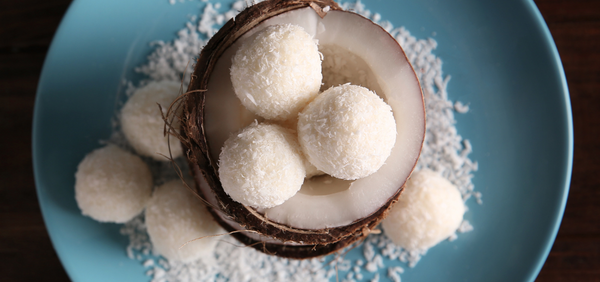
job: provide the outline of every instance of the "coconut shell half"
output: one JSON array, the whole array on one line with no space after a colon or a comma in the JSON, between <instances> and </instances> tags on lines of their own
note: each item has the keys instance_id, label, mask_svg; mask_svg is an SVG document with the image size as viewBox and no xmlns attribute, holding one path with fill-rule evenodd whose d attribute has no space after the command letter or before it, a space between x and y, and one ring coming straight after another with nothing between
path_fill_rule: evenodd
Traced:
<instances>
[{"instance_id":1,"label":"coconut shell half","mask_svg":"<svg viewBox=\"0 0 600 282\"><path fill-rule=\"evenodd\" d=\"M195 174L196 186L196 190L201 196L207 204L209 211L217 222L236 239L244 244L267 254L296 259L304 259L322 256L329 254L352 245L356 242L366 237L368 233L362 234L352 237L347 237L335 243L323 244L302 244L298 243L292 244L286 244L273 238L248 231L232 219L220 209L213 207L218 206L218 201L200 170L198 165L192 164ZM368 227L373 230L379 222L374 222Z\"/></svg>"},{"instance_id":2,"label":"coconut shell half","mask_svg":"<svg viewBox=\"0 0 600 282\"><path fill-rule=\"evenodd\" d=\"M242 232L231 234L241 242L265 253L294 258L307 258L327 254L350 245L371 233L385 216L402 191L404 186L399 187L391 197L373 213L342 226L314 229L297 228L270 220L255 209L232 200L224 191L218 176L218 160L211 158L211 149L205 129L206 106L206 91L209 84L209 80L217 62L226 50L247 32L267 19L293 10L310 7L322 18L327 16L327 11L342 11L334 1L320 0L315 1L303 0L280 0L278 1L265 1L249 7L227 23L211 39L202 51L198 59L186 94L182 101L183 111L180 117L181 123L181 134L180 138L185 149L185 153L195 178L197 194L208 203L209 210L218 222L228 231L250 230L250 232ZM422 131L424 136L424 107ZM417 163L415 158L411 168ZM412 72L418 85L418 80Z\"/></svg>"}]
</instances>

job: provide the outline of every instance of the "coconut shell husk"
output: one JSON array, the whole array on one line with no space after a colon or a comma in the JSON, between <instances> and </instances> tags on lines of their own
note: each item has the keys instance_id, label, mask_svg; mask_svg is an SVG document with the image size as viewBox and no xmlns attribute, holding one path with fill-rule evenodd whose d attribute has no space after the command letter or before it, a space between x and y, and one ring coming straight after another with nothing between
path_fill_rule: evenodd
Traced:
<instances>
[{"instance_id":1,"label":"coconut shell husk","mask_svg":"<svg viewBox=\"0 0 600 282\"><path fill-rule=\"evenodd\" d=\"M181 125L181 139L188 161L196 179L196 193L204 199L208 198L199 187L199 177L203 178L218 201L218 206L212 205L207 208L223 228L231 232L237 230L221 219L221 215L236 222L245 229L279 240L282 244L261 242L251 238L243 233L234 233L233 236L243 243L265 253L298 259L314 257L331 253L364 238L374 230L379 223L387 214L392 205L396 202L404 186L398 189L397 193L374 213L345 226L315 230L300 229L274 222L266 218L252 207L246 206L231 199L224 191L218 176L217 160L211 158L204 125L205 93L210 76L216 63L226 49L245 33L268 18L299 8L312 7L322 18L327 14L322 10L329 5L329 10L342 10L335 2L328 0L277 0L262 2L249 7L227 23L210 40L201 53L196 63L187 92L183 100L183 112L180 117ZM286 245L285 242L293 242L295 245Z\"/></svg>"}]
</instances>

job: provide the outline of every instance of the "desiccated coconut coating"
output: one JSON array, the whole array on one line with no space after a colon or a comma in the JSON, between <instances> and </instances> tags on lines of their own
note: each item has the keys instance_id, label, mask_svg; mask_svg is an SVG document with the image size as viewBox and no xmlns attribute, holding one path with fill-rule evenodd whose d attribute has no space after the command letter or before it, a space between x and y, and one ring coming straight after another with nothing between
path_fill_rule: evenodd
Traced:
<instances>
[{"instance_id":1,"label":"desiccated coconut coating","mask_svg":"<svg viewBox=\"0 0 600 282\"><path fill-rule=\"evenodd\" d=\"M75 196L77 203L83 214L102 222L110 222L123 223L128 221L141 212L150 198L152 191L153 182L151 173L147 165L137 156L125 151L114 145L107 146L93 151L84 158L79 165L75 177Z\"/></svg>"},{"instance_id":2,"label":"desiccated coconut coating","mask_svg":"<svg viewBox=\"0 0 600 282\"><path fill-rule=\"evenodd\" d=\"M312 101L299 115L298 128L298 138L304 152L310 162L318 169L335 177L348 180L353 180L367 176L377 171L384 163L390 154L396 139L396 124L390 107L378 96L366 88L359 86L346 84L328 89Z\"/></svg>"},{"instance_id":3,"label":"desiccated coconut coating","mask_svg":"<svg viewBox=\"0 0 600 282\"><path fill-rule=\"evenodd\" d=\"M157 104L161 104L164 115L173 101L178 97L181 83L172 81L161 81L159 82L152 82L145 86L136 90L123 107L121 111L121 124L124 135L137 152L141 155L151 157L160 161L168 160L162 155L169 156L169 151L167 137L163 135L164 123ZM171 153L174 159L182 155L182 150L180 142L176 138L170 137L170 143ZM180 128L177 121L173 126L177 129Z\"/></svg>"},{"instance_id":4,"label":"desiccated coconut coating","mask_svg":"<svg viewBox=\"0 0 600 282\"><path fill-rule=\"evenodd\" d=\"M183 185L182 181L178 179L166 183L158 187L154 192L145 212L145 219L148 232L153 246L156 251L168 259L174 261L189 262L212 255L218 237L197 238L219 234L222 230L199 199ZM195 239L199 240L188 242Z\"/></svg>"},{"instance_id":5,"label":"desiccated coconut coating","mask_svg":"<svg viewBox=\"0 0 600 282\"><path fill-rule=\"evenodd\" d=\"M385 233L394 243L408 250L426 250L452 235L461 224L465 208L460 192L454 185L437 173L426 168L413 173L399 199L390 212L387 218L383 220L382 225Z\"/></svg>"},{"instance_id":6,"label":"desiccated coconut coating","mask_svg":"<svg viewBox=\"0 0 600 282\"><path fill-rule=\"evenodd\" d=\"M219 157L219 176L224 190L232 199L245 205L260 208L270 208L281 204L286 200L292 197L301 187L306 174L299 146L294 135L279 125L253 123L238 133L233 135L225 142Z\"/></svg>"},{"instance_id":7,"label":"desiccated coconut coating","mask_svg":"<svg viewBox=\"0 0 600 282\"><path fill-rule=\"evenodd\" d=\"M267 119L282 120L295 117L304 106L318 94L321 84L322 77L321 70L321 59L316 42L302 27L290 24L270 26L257 33L255 38L244 43L238 50L233 58L230 73L233 86L236 94L246 108L258 115Z\"/></svg>"}]
</instances>

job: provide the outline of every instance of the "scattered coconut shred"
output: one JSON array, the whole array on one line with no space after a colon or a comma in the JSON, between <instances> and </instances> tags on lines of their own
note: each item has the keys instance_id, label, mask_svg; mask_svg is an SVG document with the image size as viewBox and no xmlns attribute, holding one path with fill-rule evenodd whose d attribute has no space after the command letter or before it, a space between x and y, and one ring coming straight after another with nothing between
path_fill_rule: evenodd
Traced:
<instances>
[{"instance_id":1,"label":"scattered coconut shred","mask_svg":"<svg viewBox=\"0 0 600 282\"><path fill-rule=\"evenodd\" d=\"M135 218L123 226L121 233L129 237L130 243L127 249L128 256L139 261L147 269L146 273L152 281L254 281L378 281L383 280L400 281L400 274L404 272L401 262L413 268L424 253L420 251L407 251L395 245L383 234L369 236L361 246L363 259L353 260L345 259L344 253L311 260L295 260L266 255L243 245L228 235L220 237L213 256L189 263L171 262L155 254L147 233L143 215ZM371 19L392 34L404 49L421 82L426 103L427 127L424 145L416 169L428 168L439 173L459 188L464 202L473 195L481 205L481 193L475 192L471 179L478 164L467 157L473 151L470 142L458 135L455 125L454 113L468 113L468 105L450 101L446 89L451 76L442 76L442 61L432 53L438 44L434 39L416 39L404 27L394 28L389 21L382 21L380 14L369 12L361 2L340 4L344 9L353 11ZM233 3L231 9L223 13L217 11L222 8L220 3L207 3L200 18L193 16L184 29L177 33L178 38L171 42L156 41L151 44L157 48L148 58L148 62L135 70L140 73L147 75L148 79L140 83L140 87L154 81L168 80L177 81L186 73L184 89L189 81L189 75L192 71L191 63L208 40L226 22L247 6L246 0ZM464 219L457 231L466 233L474 228ZM160 177L174 177L173 173L159 171ZM131 93L136 89L131 82L126 82L129 88L126 93ZM159 170L173 170L169 165L163 165ZM454 234L448 240L454 240L458 236Z\"/></svg>"}]
</instances>

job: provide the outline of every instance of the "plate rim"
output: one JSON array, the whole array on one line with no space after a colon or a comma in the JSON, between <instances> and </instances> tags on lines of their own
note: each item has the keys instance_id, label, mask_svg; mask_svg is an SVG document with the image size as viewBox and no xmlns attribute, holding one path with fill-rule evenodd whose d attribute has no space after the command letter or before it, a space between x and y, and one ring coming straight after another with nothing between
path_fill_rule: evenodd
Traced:
<instances>
[{"instance_id":1,"label":"plate rim","mask_svg":"<svg viewBox=\"0 0 600 282\"><path fill-rule=\"evenodd\" d=\"M545 235L545 250L539 253L536 266L529 270L529 281L534 281L541 270L551 250L561 225L568 197L572 175L574 143L574 137L572 109L567 81L558 50L548 27L541 13L533 0L523 0L525 9L535 21L538 30L542 32L544 42L551 52L555 67L553 71L560 80L561 89L565 114L561 119L566 119L565 123L567 132L565 153L567 162L563 164L564 181L558 208L553 216L553 230ZM42 83L47 75L48 59L55 52L57 36L62 33L81 4L85 2L84 0L74 0L69 6L55 33L45 58L38 82L34 107L32 129L32 159L36 192L42 215L51 243L68 275L72 281L74 277L71 270L67 268L65 263L64 252L57 248L55 235L52 231L52 227L48 225L49 208L43 199L45 192L42 188L43 184L39 178L42 169L39 164L40 152L38 143L41 142L39 138L40 108L42 103L43 90Z\"/></svg>"},{"instance_id":2,"label":"plate rim","mask_svg":"<svg viewBox=\"0 0 600 282\"><path fill-rule=\"evenodd\" d=\"M566 115L562 118L566 118L567 131L566 158L567 162L564 166L564 180L563 187L559 207L554 216L554 225L551 232L546 235L545 242L545 250L539 254L537 265L530 270L529 281L535 281L546 261L552 248L561 225L569 194L572 175L574 143L574 135L572 111L568 86L564 69L557 47L549 29L539 9L533 0L523 0L527 10L534 19L542 33L547 47L549 47L555 66L554 70L556 74L560 79L561 91Z\"/></svg>"}]
</instances>

